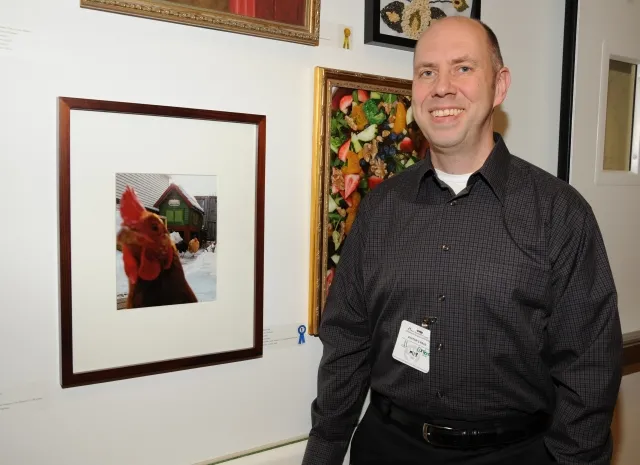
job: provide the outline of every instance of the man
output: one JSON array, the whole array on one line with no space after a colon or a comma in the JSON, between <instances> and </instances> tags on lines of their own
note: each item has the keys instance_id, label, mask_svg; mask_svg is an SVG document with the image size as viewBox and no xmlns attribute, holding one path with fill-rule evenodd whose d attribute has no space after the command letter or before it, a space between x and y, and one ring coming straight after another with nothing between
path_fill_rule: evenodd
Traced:
<instances>
[{"instance_id":1,"label":"man","mask_svg":"<svg viewBox=\"0 0 640 465\"><path fill-rule=\"evenodd\" d=\"M436 20L420 39L414 53L413 115L431 145L425 160L382 183L364 198L341 257L318 333L325 347L318 375L318 395L312 405L312 427L303 465L341 465L351 440L351 464L380 464L543 465L549 463L592 465L609 464L612 452L610 425L621 379L622 340L616 291L601 234L590 206L571 186L529 163L510 154L501 136L493 131L493 111L504 99L510 85L510 71L503 65L499 46L493 32L481 22L460 17ZM356 430L358 420L369 387L372 401Z\"/></svg>"}]
</instances>

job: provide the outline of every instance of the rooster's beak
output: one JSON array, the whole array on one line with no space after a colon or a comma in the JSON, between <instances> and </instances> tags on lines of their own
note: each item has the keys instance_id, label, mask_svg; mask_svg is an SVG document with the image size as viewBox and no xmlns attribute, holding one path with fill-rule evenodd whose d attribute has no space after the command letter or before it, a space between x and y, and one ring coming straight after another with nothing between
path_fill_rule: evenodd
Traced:
<instances>
[{"instance_id":1,"label":"rooster's beak","mask_svg":"<svg viewBox=\"0 0 640 465\"><path fill-rule=\"evenodd\" d=\"M139 234L135 232L135 231L124 225L123 225L119 231L117 235L117 242L123 245L131 247L132 246L137 246L141 245L140 242Z\"/></svg>"}]
</instances>

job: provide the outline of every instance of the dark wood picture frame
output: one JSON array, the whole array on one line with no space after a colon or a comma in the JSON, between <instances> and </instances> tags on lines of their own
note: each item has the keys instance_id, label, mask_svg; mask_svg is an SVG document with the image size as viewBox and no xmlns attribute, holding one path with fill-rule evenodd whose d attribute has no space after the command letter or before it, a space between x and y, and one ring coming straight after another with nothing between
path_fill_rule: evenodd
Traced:
<instances>
[{"instance_id":1,"label":"dark wood picture frame","mask_svg":"<svg viewBox=\"0 0 640 465\"><path fill-rule=\"evenodd\" d=\"M365 0L365 16L364 43L368 45L374 45L408 51L413 51L417 40L386 34L380 30L380 24L381 0ZM481 0L474 0L469 9L469 17L479 19L481 11ZM471 0L466 1L471 4Z\"/></svg>"},{"instance_id":2,"label":"dark wood picture frame","mask_svg":"<svg viewBox=\"0 0 640 465\"><path fill-rule=\"evenodd\" d=\"M265 174L266 115L227 112L189 108L66 97L59 97L58 102L59 194L59 238L61 370L61 386L65 388L170 372L258 358L263 355L263 279L264 257L264 208ZM252 346L244 349L224 351L193 356L159 360L153 362L80 372L74 371L74 329L72 325L74 309L71 278L72 252L71 170L73 162L71 132L71 114L73 110L85 110L91 112L107 112L124 114L236 123L254 125L256 129L255 179L247 181L255 184L255 204L254 221L255 225L253 266L254 282L249 284L253 293L253 317Z\"/></svg>"},{"instance_id":3,"label":"dark wood picture frame","mask_svg":"<svg viewBox=\"0 0 640 465\"><path fill-rule=\"evenodd\" d=\"M575 63L576 58L579 0L565 0L565 7L561 88L560 115L559 123L557 177L569 183L569 177L571 165L571 136L573 128L572 116L574 103ZM625 374L640 372L640 331L623 334L624 343L623 365Z\"/></svg>"}]
</instances>

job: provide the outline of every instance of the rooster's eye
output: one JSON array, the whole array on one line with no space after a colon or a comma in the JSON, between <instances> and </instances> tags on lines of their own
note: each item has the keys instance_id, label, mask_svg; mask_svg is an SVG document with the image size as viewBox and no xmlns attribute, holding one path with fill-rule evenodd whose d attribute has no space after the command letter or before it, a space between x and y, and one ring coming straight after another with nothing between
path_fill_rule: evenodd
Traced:
<instances>
[{"instance_id":1,"label":"rooster's eye","mask_svg":"<svg viewBox=\"0 0 640 465\"><path fill-rule=\"evenodd\" d=\"M152 223L151 226L152 231L156 232L157 230L158 232L158 225L154 223Z\"/></svg>"}]
</instances>

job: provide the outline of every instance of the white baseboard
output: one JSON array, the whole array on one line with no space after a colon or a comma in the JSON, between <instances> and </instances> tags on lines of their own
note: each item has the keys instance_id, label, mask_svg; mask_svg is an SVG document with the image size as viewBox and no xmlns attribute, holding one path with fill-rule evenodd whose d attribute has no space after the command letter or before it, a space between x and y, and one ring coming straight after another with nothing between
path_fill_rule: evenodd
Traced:
<instances>
[{"instance_id":1,"label":"white baseboard","mask_svg":"<svg viewBox=\"0 0 640 465\"><path fill-rule=\"evenodd\" d=\"M300 436L291 438L256 447L254 448L222 456L201 462L192 465L218 465L224 463L228 463L228 465L236 465L227 462L262 453L287 446L308 440L308 435L302 435Z\"/></svg>"}]
</instances>

